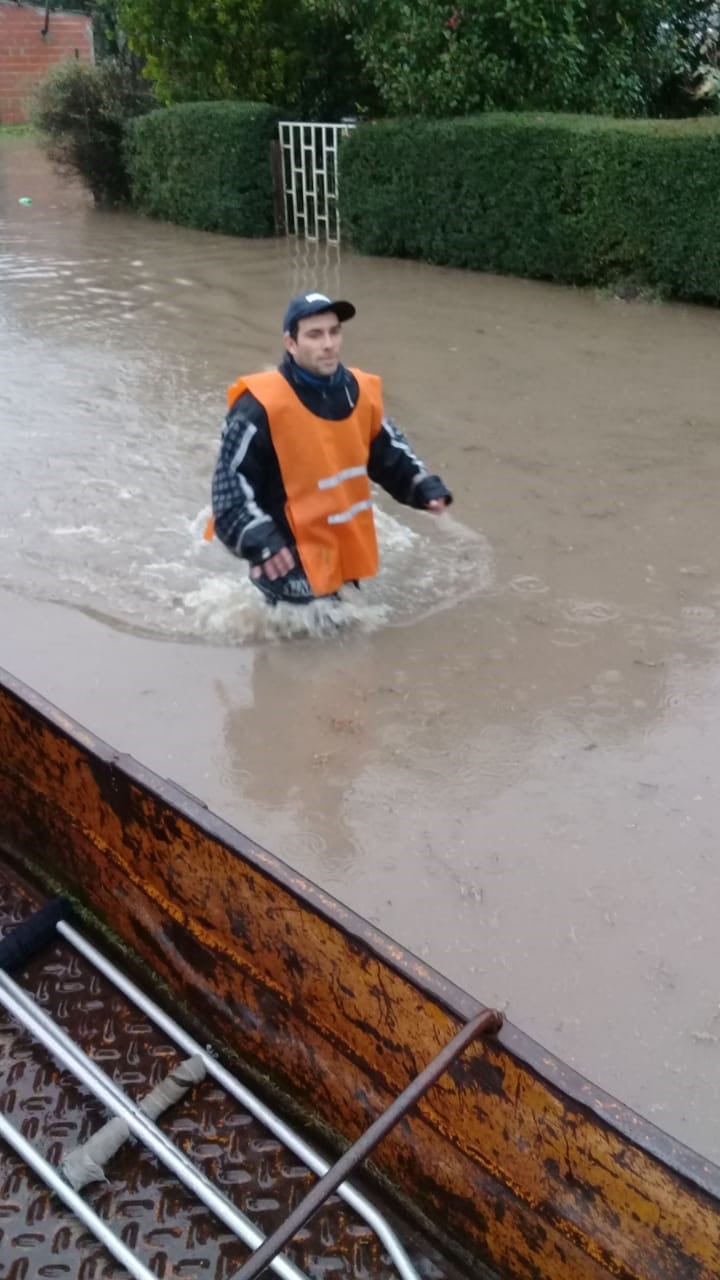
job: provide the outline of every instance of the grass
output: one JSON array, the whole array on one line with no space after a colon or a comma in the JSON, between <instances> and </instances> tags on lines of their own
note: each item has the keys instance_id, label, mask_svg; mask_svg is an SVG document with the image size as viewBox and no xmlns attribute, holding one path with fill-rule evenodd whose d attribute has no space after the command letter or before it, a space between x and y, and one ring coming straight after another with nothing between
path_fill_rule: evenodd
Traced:
<instances>
[{"instance_id":1,"label":"grass","mask_svg":"<svg viewBox=\"0 0 720 1280\"><path fill-rule=\"evenodd\" d=\"M19 124L4 124L0 123L0 138L35 136L37 131L30 123Z\"/></svg>"}]
</instances>

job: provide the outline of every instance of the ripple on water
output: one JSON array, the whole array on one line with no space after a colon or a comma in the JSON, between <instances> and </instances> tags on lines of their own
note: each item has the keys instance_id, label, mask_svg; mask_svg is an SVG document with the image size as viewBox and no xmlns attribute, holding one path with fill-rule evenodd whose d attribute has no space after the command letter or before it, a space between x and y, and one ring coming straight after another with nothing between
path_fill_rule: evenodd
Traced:
<instances>
[{"instance_id":1,"label":"ripple on water","mask_svg":"<svg viewBox=\"0 0 720 1280\"><path fill-rule=\"evenodd\" d=\"M318 601L307 607L281 605L270 609L248 578L247 564L232 557L218 541L208 544L201 536L209 513L207 508L192 518L167 512L157 513L134 487L132 518L126 517L128 490L116 483L96 489L104 523L57 522L49 539L29 511L22 541L17 519L0 544L0 583L31 597L67 604L103 621L133 633L182 640L234 645L308 637L335 637L344 630L373 631L388 625L401 625L446 608L485 589L492 577L486 541L456 522L424 517L426 529L412 529L401 520L378 510L377 519L382 569L377 578L362 585L361 590L346 588L342 601ZM22 568L22 584L17 581L18 543Z\"/></svg>"},{"instance_id":2,"label":"ripple on water","mask_svg":"<svg viewBox=\"0 0 720 1280\"><path fill-rule=\"evenodd\" d=\"M550 588L541 578L530 575L519 575L510 580L509 586L513 590L522 594L539 594L547 592Z\"/></svg>"},{"instance_id":3,"label":"ripple on water","mask_svg":"<svg viewBox=\"0 0 720 1280\"><path fill-rule=\"evenodd\" d=\"M562 614L569 622L594 625L614 621L620 617L621 612L618 607L601 601L571 601L562 605Z\"/></svg>"},{"instance_id":4,"label":"ripple on water","mask_svg":"<svg viewBox=\"0 0 720 1280\"><path fill-rule=\"evenodd\" d=\"M296 854L300 854L305 857L320 858L328 852L328 841L320 833L310 830L300 830L293 835L293 842Z\"/></svg>"},{"instance_id":5,"label":"ripple on water","mask_svg":"<svg viewBox=\"0 0 720 1280\"><path fill-rule=\"evenodd\" d=\"M227 551L211 545L202 582L184 595L182 603L183 624L198 638L237 643L311 636L318 638L335 636L342 630L374 631L385 625L401 624L444 608L485 588L491 578L485 542L456 522L448 522L442 533L433 524L427 534L420 533L380 510L376 513L382 566L378 579L363 584L361 589L346 588L341 602L318 601L309 606L280 605L268 609L256 588L248 581L246 567L228 561Z\"/></svg>"},{"instance_id":6,"label":"ripple on water","mask_svg":"<svg viewBox=\"0 0 720 1280\"><path fill-rule=\"evenodd\" d=\"M550 636L550 642L557 647L564 648L576 648L593 643L594 638L591 632L587 630L580 630L576 628L566 627L557 627L552 632Z\"/></svg>"},{"instance_id":7,"label":"ripple on water","mask_svg":"<svg viewBox=\"0 0 720 1280\"><path fill-rule=\"evenodd\" d=\"M666 694L662 701L663 706L667 709L675 711L693 707L701 708L706 701L706 691L699 689L686 689L688 690L676 691Z\"/></svg>"}]
</instances>

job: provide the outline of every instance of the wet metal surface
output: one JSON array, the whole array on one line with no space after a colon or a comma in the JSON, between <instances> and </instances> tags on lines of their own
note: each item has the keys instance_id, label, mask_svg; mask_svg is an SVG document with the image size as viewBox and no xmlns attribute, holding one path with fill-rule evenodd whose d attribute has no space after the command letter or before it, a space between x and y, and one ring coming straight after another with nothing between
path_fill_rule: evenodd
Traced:
<instances>
[{"instance_id":1,"label":"wet metal surface","mask_svg":"<svg viewBox=\"0 0 720 1280\"><path fill-rule=\"evenodd\" d=\"M157 1277L230 1279L248 1257L248 1250L141 1145L129 1141L106 1167L107 1182L86 1188L83 1197ZM211 1080L206 1080L166 1113L160 1123L165 1133L224 1194L267 1235L278 1226L316 1181L306 1167ZM15 976L51 1016L135 1101L140 1099L179 1062L179 1052L91 966L60 939ZM4 1144L0 1142L0 1276L13 1280L123 1276L127 1273ZM2 1010L0 1014L0 1103L3 1113L53 1166L101 1127L107 1117L103 1106ZM352 1280L393 1280L397 1274L371 1230L334 1194L313 1221L299 1231L286 1253L313 1280L330 1276ZM0 864L0 937L29 914L40 901ZM398 1227L421 1276L433 1280L462 1280L462 1273L444 1261L408 1227Z\"/></svg>"},{"instance_id":2,"label":"wet metal surface","mask_svg":"<svg viewBox=\"0 0 720 1280\"><path fill-rule=\"evenodd\" d=\"M662 1127L716 1160L720 1157L720 994L717 978L720 686L717 631L720 573L715 552L720 455L717 415L717 311L625 303L592 293L288 247L284 242L248 244L93 211L80 193L59 186L24 142L0 145L0 557L0 662L120 748L180 783L487 1003L499 1006L542 1043ZM231 561L200 537L226 384L240 372L275 359L283 302L308 281L352 297L360 311L346 335L350 360L384 374L389 408L457 494L452 519L441 527L387 505L380 532L385 569L345 634L285 640L271 629Z\"/></svg>"}]
</instances>

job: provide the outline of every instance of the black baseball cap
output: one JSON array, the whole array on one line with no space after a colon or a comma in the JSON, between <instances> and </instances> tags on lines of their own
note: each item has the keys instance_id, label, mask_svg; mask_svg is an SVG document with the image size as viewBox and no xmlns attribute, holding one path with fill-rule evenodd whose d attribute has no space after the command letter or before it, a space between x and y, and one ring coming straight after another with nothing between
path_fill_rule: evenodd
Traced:
<instances>
[{"instance_id":1,"label":"black baseball cap","mask_svg":"<svg viewBox=\"0 0 720 1280\"><path fill-rule=\"evenodd\" d=\"M344 322L349 320L355 316L357 310L350 302L343 300L332 300L325 294L315 291L311 291L291 299L283 321L283 333L291 333L301 319L330 310L337 315L339 321Z\"/></svg>"}]
</instances>

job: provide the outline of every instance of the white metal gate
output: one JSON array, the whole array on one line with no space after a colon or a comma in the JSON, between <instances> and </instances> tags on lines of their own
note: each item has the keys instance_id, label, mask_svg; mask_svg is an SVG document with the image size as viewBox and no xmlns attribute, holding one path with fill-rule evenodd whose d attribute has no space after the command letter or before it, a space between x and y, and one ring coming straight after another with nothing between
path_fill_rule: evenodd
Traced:
<instances>
[{"instance_id":1,"label":"white metal gate","mask_svg":"<svg viewBox=\"0 0 720 1280\"><path fill-rule=\"evenodd\" d=\"M330 244L340 244L340 217L338 199L338 153L340 141L355 127L354 122L330 123L313 123L284 121L279 124L286 225L287 234L300 236L316 241L323 239Z\"/></svg>"}]
</instances>

